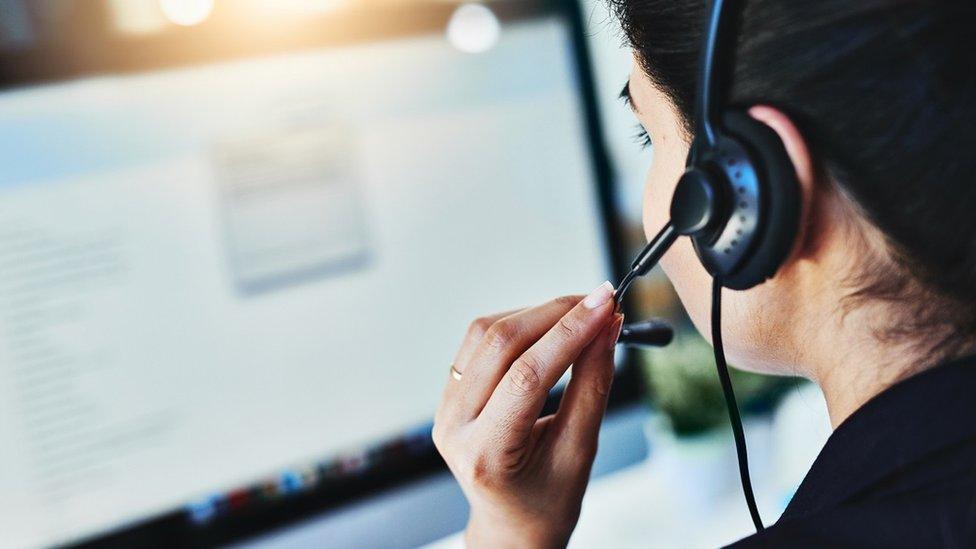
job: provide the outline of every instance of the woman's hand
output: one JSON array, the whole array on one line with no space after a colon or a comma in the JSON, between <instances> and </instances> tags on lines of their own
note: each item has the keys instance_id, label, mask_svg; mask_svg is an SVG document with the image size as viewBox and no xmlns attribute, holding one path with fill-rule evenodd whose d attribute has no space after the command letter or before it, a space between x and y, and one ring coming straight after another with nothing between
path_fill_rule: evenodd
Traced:
<instances>
[{"instance_id":1,"label":"woman's hand","mask_svg":"<svg viewBox=\"0 0 976 549\"><path fill-rule=\"evenodd\" d=\"M536 307L478 319L472 323L454 364L462 379L449 379L434 425L433 440L462 487L472 509L465 538L469 546L551 547L565 545L576 523L597 446L598 433L613 375L613 352L623 318L614 312L613 287L607 282L585 298L564 297ZM548 392L572 363L572 376L556 414L540 418Z\"/></svg>"}]
</instances>

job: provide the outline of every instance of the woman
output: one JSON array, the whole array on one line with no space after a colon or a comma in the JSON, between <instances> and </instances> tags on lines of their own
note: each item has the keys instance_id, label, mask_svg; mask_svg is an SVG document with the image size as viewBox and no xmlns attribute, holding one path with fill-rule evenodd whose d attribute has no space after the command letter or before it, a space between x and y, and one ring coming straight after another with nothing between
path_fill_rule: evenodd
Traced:
<instances>
[{"instance_id":1,"label":"woman","mask_svg":"<svg viewBox=\"0 0 976 549\"><path fill-rule=\"evenodd\" d=\"M779 135L794 166L803 195L799 233L789 258L770 281L745 292L726 291L725 347L733 365L753 371L806 376L823 390L834 432L781 519L766 531L738 542L743 546L773 543L832 545L974 545L976 538L976 357L976 198L976 137L976 39L970 29L976 10L972 2L887 0L795 2L748 0L742 13L730 99ZM486 316L473 322L457 356L435 423L434 440L472 505L466 538L470 546L557 546L566 544L577 521L612 376L613 351L622 319L615 311L609 282L584 297L564 297L536 307ZM648 235L662 225L691 140L691 109L705 10L702 1L613 0L634 52L635 65L624 93L655 149L646 187L643 222ZM687 241L678 242L660 263L698 329L707 337L710 279ZM539 418L547 391L573 363L572 377L557 414Z\"/></svg>"}]
</instances>

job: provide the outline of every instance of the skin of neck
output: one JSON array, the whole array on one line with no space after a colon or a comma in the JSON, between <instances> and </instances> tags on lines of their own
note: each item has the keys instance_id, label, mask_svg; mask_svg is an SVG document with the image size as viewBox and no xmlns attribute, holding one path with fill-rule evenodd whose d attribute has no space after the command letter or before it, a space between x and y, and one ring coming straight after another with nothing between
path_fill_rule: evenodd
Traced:
<instances>
[{"instance_id":1,"label":"skin of neck","mask_svg":"<svg viewBox=\"0 0 976 549\"><path fill-rule=\"evenodd\" d=\"M807 324L803 334L806 342L802 347L798 365L804 370L806 377L818 384L824 395L831 423L835 429L853 413L871 399L891 386L918 371L918 366L926 357L917 356L908 345L894 345L878 340L875 331L880 319L892 319L891 311L885 311L882 306L861 306L846 314L831 310L823 310Z\"/></svg>"},{"instance_id":2,"label":"skin of neck","mask_svg":"<svg viewBox=\"0 0 976 549\"><path fill-rule=\"evenodd\" d=\"M831 423L835 429L866 402L896 383L924 369L930 360L912 340L894 342L878 337L905 313L897 309L897 304L877 300L851 301L850 274L863 267L863 257L869 254L887 254L881 233L867 223L859 213L853 211L849 202L838 194L819 199L813 221L816 238L808 238L797 258L784 273L783 285L789 287L792 304L789 321L780 324L786 332L780 341L788 342L786 352L798 373L818 384L824 395Z\"/></svg>"}]
</instances>

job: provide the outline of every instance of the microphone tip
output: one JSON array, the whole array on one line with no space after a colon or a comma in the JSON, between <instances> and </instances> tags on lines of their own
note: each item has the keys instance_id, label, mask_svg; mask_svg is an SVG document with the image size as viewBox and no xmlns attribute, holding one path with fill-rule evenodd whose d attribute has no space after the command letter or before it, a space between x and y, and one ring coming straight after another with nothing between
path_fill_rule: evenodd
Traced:
<instances>
[{"instance_id":1,"label":"microphone tip","mask_svg":"<svg viewBox=\"0 0 976 549\"><path fill-rule=\"evenodd\" d=\"M673 328L665 321L657 319L648 320L627 324L622 327L618 343L619 344L641 347L662 347L668 345L673 340L674 332Z\"/></svg>"}]
</instances>

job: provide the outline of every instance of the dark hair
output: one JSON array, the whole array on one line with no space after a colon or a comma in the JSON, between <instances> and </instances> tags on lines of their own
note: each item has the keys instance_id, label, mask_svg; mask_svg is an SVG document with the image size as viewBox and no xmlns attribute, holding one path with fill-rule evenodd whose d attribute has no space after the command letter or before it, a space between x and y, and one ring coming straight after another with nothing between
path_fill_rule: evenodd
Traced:
<instances>
[{"instance_id":1,"label":"dark hair","mask_svg":"<svg viewBox=\"0 0 976 549\"><path fill-rule=\"evenodd\" d=\"M911 342L906 336L920 331L929 350L942 357L969 350L976 339L976 150L976 31L976 3L971 0L823 0L819 1L745 0L739 27L730 105L770 104L787 113L802 132L823 171L886 238L888 257L862 263L851 279L853 299L882 299L906 307L896 326L887 327L881 335ZM689 136L699 53L706 14L703 0L610 0L630 43L649 78L673 100Z\"/></svg>"}]
</instances>

